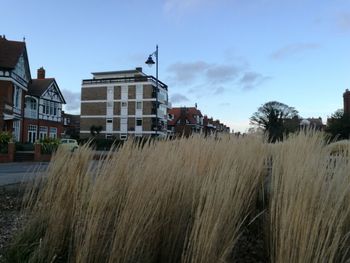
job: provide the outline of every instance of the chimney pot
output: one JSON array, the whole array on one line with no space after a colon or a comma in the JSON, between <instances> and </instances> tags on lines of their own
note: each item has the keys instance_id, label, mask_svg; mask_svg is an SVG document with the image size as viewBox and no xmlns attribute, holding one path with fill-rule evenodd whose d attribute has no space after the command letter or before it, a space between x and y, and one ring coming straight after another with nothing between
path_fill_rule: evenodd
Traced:
<instances>
[{"instance_id":1,"label":"chimney pot","mask_svg":"<svg viewBox=\"0 0 350 263\"><path fill-rule=\"evenodd\" d=\"M37 72L37 78L40 79L45 79L45 69L42 67L38 69Z\"/></svg>"}]
</instances>

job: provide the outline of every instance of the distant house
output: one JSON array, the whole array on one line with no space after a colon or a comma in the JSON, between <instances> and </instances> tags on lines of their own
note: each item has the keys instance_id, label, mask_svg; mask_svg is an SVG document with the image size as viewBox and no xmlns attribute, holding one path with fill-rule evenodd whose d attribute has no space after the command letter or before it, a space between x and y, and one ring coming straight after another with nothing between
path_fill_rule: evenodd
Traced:
<instances>
[{"instance_id":1,"label":"distant house","mask_svg":"<svg viewBox=\"0 0 350 263\"><path fill-rule=\"evenodd\" d=\"M80 115L78 115L68 114L63 111L62 110L63 129L62 137L71 138L75 139L79 138L80 130Z\"/></svg>"},{"instance_id":2,"label":"distant house","mask_svg":"<svg viewBox=\"0 0 350 263\"><path fill-rule=\"evenodd\" d=\"M168 114L172 117L168 122L168 130L172 132L177 136L189 136L194 133L201 133L203 130L203 116L200 110L195 107L174 107L171 109L169 109Z\"/></svg>"},{"instance_id":3,"label":"distant house","mask_svg":"<svg viewBox=\"0 0 350 263\"><path fill-rule=\"evenodd\" d=\"M25 42L11 41L6 39L5 36L0 36L0 129L3 131L7 131L12 132L15 141L22 141L23 127L23 115L24 95L28 92L28 87L31 81L31 77L26 46Z\"/></svg>"},{"instance_id":4,"label":"distant house","mask_svg":"<svg viewBox=\"0 0 350 263\"><path fill-rule=\"evenodd\" d=\"M29 85L27 94L25 95L24 120L23 124L24 128L24 134L23 132L24 141L33 143L38 139L42 139L46 137L55 138L59 138L63 132L62 113L62 105L66 103L64 98L54 78L45 78L45 69L41 67L37 72L37 79L33 79L30 85Z\"/></svg>"},{"instance_id":5,"label":"distant house","mask_svg":"<svg viewBox=\"0 0 350 263\"><path fill-rule=\"evenodd\" d=\"M203 121L204 131L205 135L210 135L215 133L216 132L216 128L214 124L213 118L208 118L205 114Z\"/></svg>"},{"instance_id":6,"label":"distant house","mask_svg":"<svg viewBox=\"0 0 350 263\"><path fill-rule=\"evenodd\" d=\"M322 121L322 118L320 117L318 118L308 118L300 120L299 126L302 128L311 128L317 130L322 130L326 127L325 126Z\"/></svg>"},{"instance_id":7,"label":"distant house","mask_svg":"<svg viewBox=\"0 0 350 263\"><path fill-rule=\"evenodd\" d=\"M230 133L230 128L223 124L218 120L213 120L213 118L209 118L205 115L204 117L200 110L195 107L174 107L168 110L169 119L168 124L168 129L169 133L173 136L189 136L196 133L200 133L206 135L210 135L218 133Z\"/></svg>"}]
</instances>

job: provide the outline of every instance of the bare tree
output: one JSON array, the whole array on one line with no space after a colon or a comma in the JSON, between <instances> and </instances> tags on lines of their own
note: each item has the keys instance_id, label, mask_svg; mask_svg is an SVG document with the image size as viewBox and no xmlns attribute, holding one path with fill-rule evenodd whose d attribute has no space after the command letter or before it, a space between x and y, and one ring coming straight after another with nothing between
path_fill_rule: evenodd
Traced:
<instances>
[{"instance_id":1,"label":"bare tree","mask_svg":"<svg viewBox=\"0 0 350 263\"><path fill-rule=\"evenodd\" d=\"M289 120L290 123L293 119L296 120L298 119L298 111L294 108L280 102L275 101L271 101L266 103L259 107L257 112L254 113L250 119L250 124L257 126L263 129L268 136L270 142L275 142L278 140L282 140L283 134L291 131L291 125L286 125Z\"/></svg>"}]
</instances>

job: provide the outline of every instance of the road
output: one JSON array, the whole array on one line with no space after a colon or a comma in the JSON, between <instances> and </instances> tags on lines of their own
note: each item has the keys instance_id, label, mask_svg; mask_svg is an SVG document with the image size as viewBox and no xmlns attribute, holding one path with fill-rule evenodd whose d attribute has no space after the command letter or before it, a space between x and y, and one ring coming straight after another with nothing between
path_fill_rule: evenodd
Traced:
<instances>
[{"instance_id":1,"label":"road","mask_svg":"<svg viewBox=\"0 0 350 263\"><path fill-rule=\"evenodd\" d=\"M0 186L12 184L16 183L25 182L30 180L43 172L47 169L48 163L37 163L31 162L17 163L13 162L15 163L0 163Z\"/></svg>"}]
</instances>

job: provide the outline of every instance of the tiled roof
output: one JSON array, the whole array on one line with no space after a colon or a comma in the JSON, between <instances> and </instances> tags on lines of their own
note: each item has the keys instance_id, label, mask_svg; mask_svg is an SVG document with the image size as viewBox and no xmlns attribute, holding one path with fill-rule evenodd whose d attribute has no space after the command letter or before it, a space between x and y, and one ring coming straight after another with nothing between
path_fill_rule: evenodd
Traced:
<instances>
[{"instance_id":1,"label":"tiled roof","mask_svg":"<svg viewBox=\"0 0 350 263\"><path fill-rule=\"evenodd\" d=\"M46 78L44 79L33 79L31 84L29 85L28 89L28 93L31 95L39 97L44 93L54 80L54 78Z\"/></svg>"},{"instance_id":2,"label":"tiled roof","mask_svg":"<svg viewBox=\"0 0 350 263\"><path fill-rule=\"evenodd\" d=\"M14 69L17 63L19 58L23 52L25 48L25 44L24 42L12 41L6 39L2 37L0 37L0 68L13 69Z\"/></svg>"},{"instance_id":3,"label":"tiled roof","mask_svg":"<svg viewBox=\"0 0 350 263\"><path fill-rule=\"evenodd\" d=\"M170 121L167 123L170 125L175 125L180 118L183 111L185 112L185 117L187 121L188 119L189 124L197 124L197 120L193 117L195 116L199 116L202 117L202 113L197 108L193 107L180 107L176 108L173 108L169 110L169 114L171 114L175 117Z\"/></svg>"}]
</instances>

